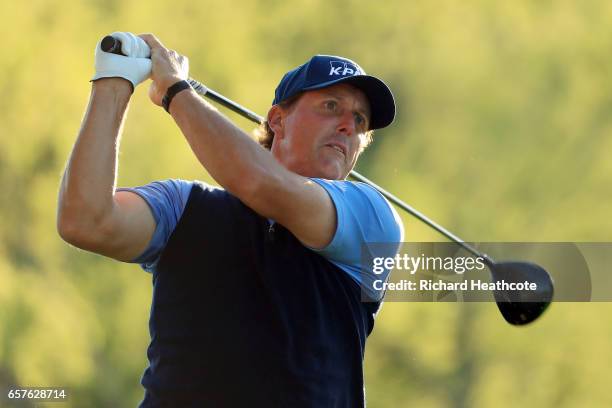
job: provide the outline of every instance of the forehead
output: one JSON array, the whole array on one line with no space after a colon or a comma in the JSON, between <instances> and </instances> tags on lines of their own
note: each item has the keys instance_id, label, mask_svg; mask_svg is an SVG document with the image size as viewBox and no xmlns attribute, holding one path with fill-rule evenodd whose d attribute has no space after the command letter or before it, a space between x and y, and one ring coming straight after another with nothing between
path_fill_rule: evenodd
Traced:
<instances>
[{"instance_id":1,"label":"forehead","mask_svg":"<svg viewBox=\"0 0 612 408\"><path fill-rule=\"evenodd\" d=\"M337 84L324 88L305 92L303 96L315 99L323 99L327 97L332 97L355 105L356 109L361 111L369 116L370 112L369 102L363 91L353 85L342 83L341 84Z\"/></svg>"}]
</instances>

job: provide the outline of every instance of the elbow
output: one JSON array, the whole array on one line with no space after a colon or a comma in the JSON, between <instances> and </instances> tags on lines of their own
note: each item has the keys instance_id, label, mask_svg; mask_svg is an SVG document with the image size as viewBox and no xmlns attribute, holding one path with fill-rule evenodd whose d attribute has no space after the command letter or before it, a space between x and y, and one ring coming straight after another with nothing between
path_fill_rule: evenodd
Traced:
<instances>
[{"instance_id":1,"label":"elbow","mask_svg":"<svg viewBox=\"0 0 612 408\"><path fill-rule=\"evenodd\" d=\"M61 198L60 196L59 206L57 210L56 219L56 229L59 236L66 242L70 243L73 234L75 229L74 224L69 218L67 212L63 207Z\"/></svg>"},{"instance_id":2,"label":"elbow","mask_svg":"<svg viewBox=\"0 0 612 408\"><path fill-rule=\"evenodd\" d=\"M81 249L90 250L98 245L100 241L108 237L109 232L108 229L112 226L110 214L112 213L112 208L93 207L82 200L69 199L61 194L58 201L58 206L56 220L56 229L60 237L66 242Z\"/></svg>"},{"instance_id":3,"label":"elbow","mask_svg":"<svg viewBox=\"0 0 612 408\"><path fill-rule=\"evenodd\" d=\"M59 235L64 241L79 248L86 249L90 248L96 239L96 236L99 235L99 228L97 228L97 223L88 218L85 214L73 211L65 211L59 210L56 222L56 228Z\"/></svg>"},{"instance_id":4,"label":"elbow","mask_svg":"<svg viewBox=\"0 0 612 408\"><path fill-rule=\"evenodd\" d=\"M56 229L60 237L66 242L76 246L83 227L84 213L83 209L74 204L74 200L70 200L61 189L58 200L58 204L56 216Z\"/></svg>"},{"instance_id":5,"label":"elbow","mask_svg":"<svg viewBox=\"0 0 612 408\"><path fill-rule=\"evenodd\" d=\"M82 245L78 245L82 242L83 238L86 234L83 233L83 228L75 219L70 217L63 213L59 212L57 218L56 226L59 236L66 242L75 246L79 247Z\"/></svg>"}]
</instances>

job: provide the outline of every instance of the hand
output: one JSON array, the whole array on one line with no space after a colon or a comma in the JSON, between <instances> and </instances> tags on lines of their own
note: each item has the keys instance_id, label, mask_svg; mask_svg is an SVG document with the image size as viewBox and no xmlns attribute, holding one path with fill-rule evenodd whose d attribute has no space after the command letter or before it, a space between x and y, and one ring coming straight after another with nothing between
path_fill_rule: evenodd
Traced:
<instances>
[{"instance_id":1,"label":"hand","mask_svg":"<svg viewBox=\"0 0 612 408\"><path fill-rule=\"evenodd\" d=\"M189 67L189 63L188 58L164 47L164 46L153 34L143 34L139 36L149 45L151 51L152 71L151 75L152 83L149 90L149 96L154 104L161 106L161 102L169 87L181 80L188 79Z\"/></svg>"},{"instance_id":2,"label":"hand","mask_svg":"<svg viewBox=\"0 0 612 408\"><path fill-rule=\"evenodd\" d=\"M121 41L122 45L122 51L126 56L109 53L102 51L98 42L95 51L95 67L96 71L92 81L104 78L115 77L119 77L128 80L134 88L150 76L152 63L148 57L150 56L150 50L147 44L140 38L131 33L125 32L115 32L110 34Z\"/></svg>"}]
</instances>

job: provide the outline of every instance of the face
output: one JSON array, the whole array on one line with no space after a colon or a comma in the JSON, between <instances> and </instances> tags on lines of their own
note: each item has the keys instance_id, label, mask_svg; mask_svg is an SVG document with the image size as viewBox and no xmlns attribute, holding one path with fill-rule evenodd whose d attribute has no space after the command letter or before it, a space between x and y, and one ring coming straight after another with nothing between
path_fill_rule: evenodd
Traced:
<instances>
[{"instance_id":1,"label":"face","mask_svg":"<svg viewBox=\"0 0 612 408\"><path fill-rule=\"evenodd\" d=\"M325 88L306 92L287 109L274 105L268 115L269 124L275 134L271 153L289 170L306 177L316 177L330 179L344 179L353 168L360 152L360 147L365 143L366 133L369 127L370 109L367 98L362 91L348 84L338 84Z\"/></svg>"}]
</instances>

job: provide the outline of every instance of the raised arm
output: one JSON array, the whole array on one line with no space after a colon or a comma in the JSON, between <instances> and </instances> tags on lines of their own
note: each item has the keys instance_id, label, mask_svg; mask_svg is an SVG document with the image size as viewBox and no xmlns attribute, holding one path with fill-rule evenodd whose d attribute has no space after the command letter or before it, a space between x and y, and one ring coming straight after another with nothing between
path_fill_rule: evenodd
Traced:
<instances>
[{"instance_id":1,"label":"raised arm","mask_svg":"<svg viewBox=\"0 0 612 408\"><path fill-rule=\"evenodd\" d=\"M89 103L77 138L67 163L59 189L57 221L58 232L63 239L80 248L124 261L132 260L145 249L155 230L155 221L147 204L142 198L132 192L115 192L117 173L117 156L122 128L133 87L146 78L150 69L150 62L134 60L145 60L145 58L131 58L112 55L109 60L106 55L100 55L98 46L96 53L96 70Z\"/></svg>"},{"instance_id":2,"label":"raised arm","mask_svg":"<svg viewBox=\"0 0 612 408\"><path fill-rule=\"evenodd\" d=\"M217 182L259 214L273 219L285 226L304 244L314 247L322 247L331 241L336 227L336 217L333 203L323 188L308 179L288 170L275 159L270 152L264 149L192 90L187 89L177 94L170 105L170 113L185 136L197 158ZM168 88L178 81L187 78L186 59L173 51L166 49L153 35L141 35L151 48L153 82L150 89L150 96L153 102L159 105Z\"/></svg>"},{"instance_id":3,"label":"raised arm","mask_svg":"<svg viewBox=\"0 0 612 408\"><path fill-rule=\"evenodd\" d=\"M117 173L117 157L123 120L125 116L131 91L129 83L121 78L109 78L96 81L93 85L90 101L76 142L74 146L62 178L59 192L57 226L59 232L63 239L77 247L117 259L126 261L134 258L142 252L151 238L155 228L155 221L145 201L137 195L129 192L115 192Z\"/></svg>"}]
</instances>

